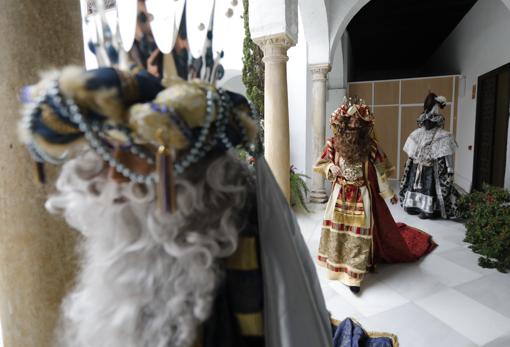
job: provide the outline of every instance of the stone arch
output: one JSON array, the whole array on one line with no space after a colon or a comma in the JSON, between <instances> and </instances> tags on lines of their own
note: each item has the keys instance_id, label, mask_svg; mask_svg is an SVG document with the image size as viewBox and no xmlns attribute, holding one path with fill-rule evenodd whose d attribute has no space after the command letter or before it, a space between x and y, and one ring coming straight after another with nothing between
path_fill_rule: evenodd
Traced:
<instances>
[{"instance_id":1,"label":"stone arch","mask_svg":"<svg viewBox=\"0 0 510 347\"><path fill-rule=\"evenodd\" d=\"M330 46L329 33L329 23L326 5L324 0L299 0L298 4L301 12L301 18L308 47L308 64L325 64L329 63L330 54L329 53Z\"/></svg>"},{"instance_id":2,"label":"stone arch","mask_svg":"<svg viewBox=\"0 0 510 347\"><path fill-rule=\"evenodd\" d=\"M330 41L330 59L333 60L336 49L347 26L352 19L370 0L346 0L342 1L335 1L331 2L330 15L331 20Z\"/></svg>"}]
</instances>

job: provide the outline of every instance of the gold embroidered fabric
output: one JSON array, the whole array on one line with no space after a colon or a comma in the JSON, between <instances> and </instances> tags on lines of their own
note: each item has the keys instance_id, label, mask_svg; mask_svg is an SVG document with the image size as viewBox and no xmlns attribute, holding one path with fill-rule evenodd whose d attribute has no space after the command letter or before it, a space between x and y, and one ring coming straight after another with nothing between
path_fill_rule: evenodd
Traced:
<instances>
[{"instance_id":1,"label":"gold embroidered fabric","mask_svg":"<svg viewBox=\"0 0 510 347\"><path fill-rule=\"evenodd\" d=\"M357 181L361 178L363 178L363 164L361 163L352 164L348 163L342 158L340 158L339 162L339 166L341 170L341 174L345 180L345 181L349 182L353 182Z\"/></svg>"},{"instance_id":2,"label":"gold embroidered fabric","mask_svg":"<svg viewBox=\"0 0 510 347\"><path fill-rule=\"evenodd\" d=\"M244 271L257 270L259 267L259 263L257 249L257 239L254 237L239 237L238 242L238 246L235 252L229 257L225 260L225 264L226 268L233 270L240 270Z\"/></svg>"},{"instance_id":3,"label":"gold embroidered fabric","mask_svg":"<svg viewBox=\"0 0 510 347\"><path fill-rule=\"evenodd\" d=\"M363 194L366 189L355 185L343 184L339 188L332 221L336 223L359 226L366 226L366 212L363 199Z\"/></svg>"},{"instance_id":4,"label":"gold embroidered fabric","mask_svg":"<svg viewBox=\"0 0 510 347\"><path fill-rule=\"evenodd\" d=\"M333 182L333 191L326 207L319 249L319 264L327 268L329 278L338 280L348 285L360 285L368 267L372 264L373 241L372 236L372 211L370 193L378 193L370 190L375 187L368 187L367 180L368 162L352 164L348 163L336 153L330 139L314 170ZM388 178L393 169L386 156L375 146L374 150L370 157L370 161L374 164L381 196L388 198L394 195L389 185ZM333 177L330 168L336 164L340 169L340 177Z\"/></svg>"},{"instance_id":5,"label":"gold embroidered fabric","mask_svg":"<svg viewBox=\"0 0 510 347\"><path fill-rule=\"evenodd\" d=\"M264 336L264 322L263 317L261 312L256 313L244 314L236 314L236 318L237 318L242 335L247 336Z\"/></svg>"},{"instance_id":6,"label":"gold embroidered fabric","mask_svg":"<svg viewBox=\"0 0 510 347\"><path fill-rule=\"evenodd\" d=\"M359 285L362 279L364 274L370 264L371 255L372 239L371 235L358 235L342 230L336 230L332 227L323 228L319 248L319 256L323 266L326 266L331 273L329 278L344 276L343 282L350 285Z\"/></svg>"}]
</instances>

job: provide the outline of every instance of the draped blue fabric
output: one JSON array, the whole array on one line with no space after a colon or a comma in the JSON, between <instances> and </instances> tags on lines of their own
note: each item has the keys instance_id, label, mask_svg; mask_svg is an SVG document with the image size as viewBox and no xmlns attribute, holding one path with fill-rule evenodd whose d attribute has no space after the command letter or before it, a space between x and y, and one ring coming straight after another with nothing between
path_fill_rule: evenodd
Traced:
<instances>
[{"instance_id":1,"label":"draped blue fabric","mask_svg":"<svg viewBox=\"0 0 510 347\"><path fill-rule=\"evenodd\" d=\"M349 318L343 320L336 330L333 341L333 347L394 347L392 339L388 337L370 337L362 327L351 319Z\"/></svg>"}]
</instances>

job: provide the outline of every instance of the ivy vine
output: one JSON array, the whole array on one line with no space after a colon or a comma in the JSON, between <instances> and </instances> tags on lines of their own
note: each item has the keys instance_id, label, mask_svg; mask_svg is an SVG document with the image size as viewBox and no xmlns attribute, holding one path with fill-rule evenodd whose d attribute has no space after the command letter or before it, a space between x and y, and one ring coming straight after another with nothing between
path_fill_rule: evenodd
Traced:
<instances>
[{"instance_id":1,"label":"ivy vine","mask_svg":"<svg viewBox=\"0 0 510 347\"><path fill-rule=\"evenodd\" d=\"M249 0L243 0L244 12L243 11L244 29L245 35L243 43L243 60L242 81L246 88L247 97L254 105L258 113L259 135L257 152L263 152L263 130L264 108L264 72L263 53L259 46L251 39L249 24Z\"/></svg>"}]
</instances>

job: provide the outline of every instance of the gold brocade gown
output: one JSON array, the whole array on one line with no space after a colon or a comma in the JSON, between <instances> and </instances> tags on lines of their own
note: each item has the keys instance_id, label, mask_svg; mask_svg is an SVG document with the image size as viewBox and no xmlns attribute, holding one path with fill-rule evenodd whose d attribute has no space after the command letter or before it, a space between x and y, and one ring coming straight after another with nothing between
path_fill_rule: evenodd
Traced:
<instances>
[{"instance_id":1,"label":"gold brocade gown","mask_svg":"<svg viewBox=\"0 0 510 347\"><path fill-rule=\"evenodd\" d=\"M386 159L375 164L372 157L363 162L351 164L346 162L335 150L333 144L334 139L329 139L323 154L313 170L321 174L333 183L331 195L327 204L322 227L318 256L319 264L327 268L329 278L339 280L349 286L359 286L368 268L373 265L373 220L371 195L373 191L368 176L369 165L375 166L380 193L383 198L391 198L394 194L387 181L387 176L392 169ZM340 167L340 176L334 177L329 170L333 165Z\"/></svg>"}]
</instances>

